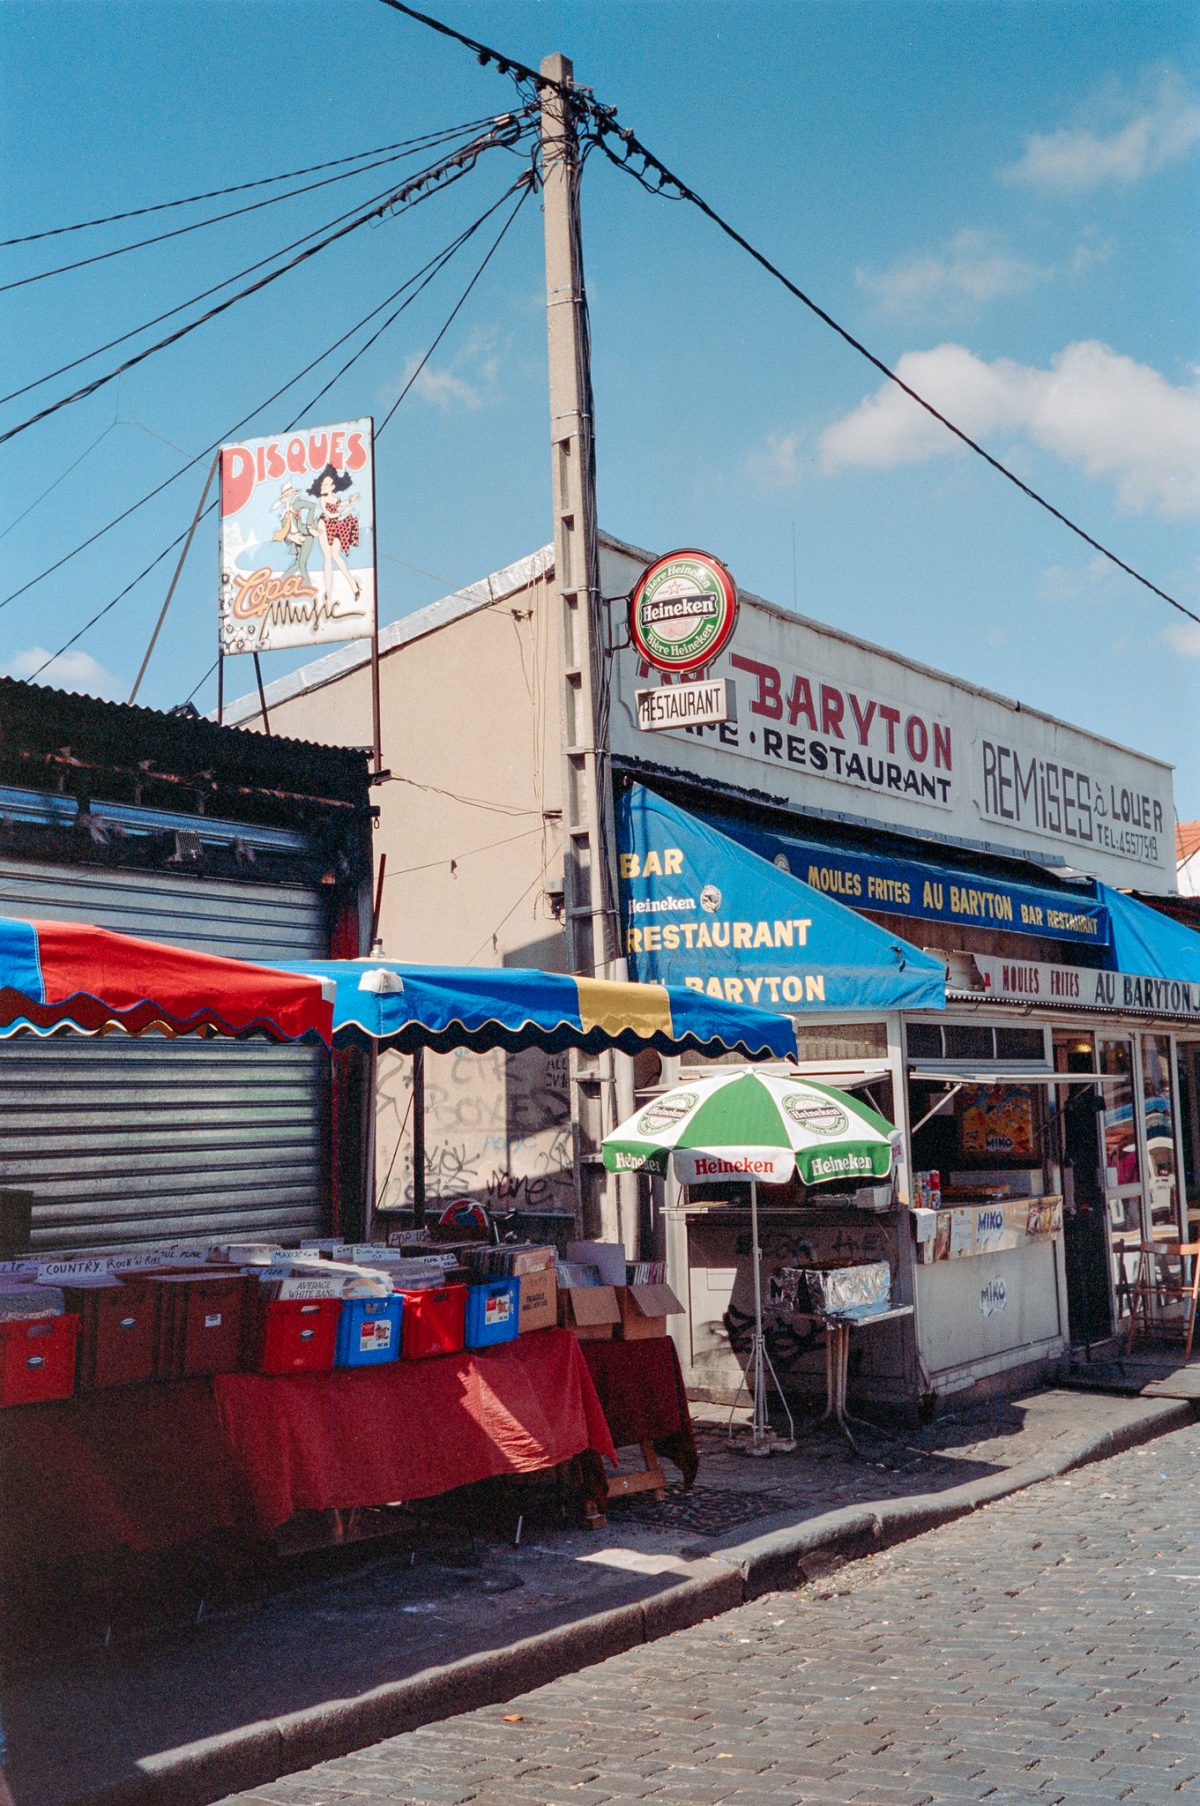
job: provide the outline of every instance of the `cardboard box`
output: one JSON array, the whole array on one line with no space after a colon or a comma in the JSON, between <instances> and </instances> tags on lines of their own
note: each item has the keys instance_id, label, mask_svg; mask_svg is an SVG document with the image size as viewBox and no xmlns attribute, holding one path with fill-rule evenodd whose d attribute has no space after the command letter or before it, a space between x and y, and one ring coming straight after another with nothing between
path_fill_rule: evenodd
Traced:
<instances>
[{"instance_id":1,"label":"cardboard box","mask_svg":"<svg viewBox=\"0 0 1200 1806\"><path fill-rule=\"evenodd\" d=\"M549 1265L520 1274L519 1334L555 1327L558 1321L558 1289L554 1265Z\"/></svg>"},{"instance_id":2,"label":"cardboard box","mask_svg":"<svg viewBox=\"0 0 1200 1806\"><path fill-rule=\"evenodd\" d=\"M665 1336L667 1332L666 1319L668 1315L680 1313L685 1309L668 1284L623 1286L615 1290L620 1320L617 1339L631 1340Z\"/></svg>"},{"instance_id":3,"label":"cardboard box","mask_svg":"<svg viewBox=\"0 0 1200 1806\"><path fill-rule=\"evenodd\" d=\"M615 1287L623 1285L626 1278L626 1252L623 1244L588 1240L568 1242L566 1256L568 1261L598 1267L602 1284Z\"/></svg>"},{"instance_id":4,"label":"cardboard box","mask_svg":"<svg viewBox=\"0 0 1200 1806\"><path fill-rule=\"evenodd\" d=\"M616 1288L608 1285L558 1288L558 1320L560 1325L572 1329L580 1340L613 1340L620 1317Z\"/></svg>"}]
</instances>

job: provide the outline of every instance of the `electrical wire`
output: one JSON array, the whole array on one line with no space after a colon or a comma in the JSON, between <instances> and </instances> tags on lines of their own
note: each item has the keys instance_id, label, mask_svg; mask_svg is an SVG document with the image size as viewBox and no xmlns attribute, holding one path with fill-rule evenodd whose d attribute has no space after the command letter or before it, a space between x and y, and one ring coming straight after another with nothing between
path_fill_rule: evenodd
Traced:
<instances>
[{"instance_id":1,"label":"electrical wire","mask_svg":"<svg viewBox=\"0 0 1200 1806\"><path fill-rule=\"evenodd\" d=\"M220 661L219 656L195 684L185 700L189 703L193 702L197 693L215 672Z\"/></svg>"},{"instance_id":2,"label":"electrical wire","mask_svg":"<svg viewBox=\"0 0 1200 1806\"><path fill-rule=\"evenodd\" d=\"M375 441L379 439L426 366L486 269L521 210L534 186L532 169L530 174L521 180L521 191L516 203L491 246L442 327L418 363L411 372L395 401L375 433Z\"/></svg>"},{"instance_id":3,"label":"electrical wire","mask_svg":"<svg viewBox=\"0 0 1200 1806\"><path fill-rule=\"evenodd\" d=\"M389 882L400 876L409 875L448 865L456 865L464 859L508 845L542 832L543 824L539 824L508 837L452 855L444 855L435 860L416 865L412 867L389 870L385 873L384 882Z\"/></svg>"},{"instance_id":4,"label":"electrical wire","mask_svg":"<svg viewBox=\"0 0 1200 1806\"><path fill-rule=\"evenodd\" d=\"M386 778L384 782L401 783L422 791L446 797L463 805L502 815L518 818L541 815L542 811L538 808L527 808L492 802L458 793L452 790L393 773Z\"/></svg>"},{"instance_id":5,"label":"electrical wire","mask_svg":"<svg viewBox=\"0 0 1200 1806\"><path fill-rule=\"evenodd\" d=\"M328 186L350 180L413 155L414 151L402 151L299 187L249 203L237 208L74 261L0 284L0 295L24 287L186 235L304 195L311 195Z\"/></svg>"},{"instance_id":6,"label":"electrical wire","mask_svg":"<svg viewBox=\"0 0 1200 1806\"><path fill-rule=\"evenodd\" d=\"M616 125L616 108L596 102L589 91L572 83L560 85L493 47L471 38L399 0L381 0L382 4L471 49L484 66L495 61L499 73L511 73L534 84L539 93L548 88L559 93L565 104L594 121L595 131L589 142L599 146L614 165L624 170L652 194L662 196L667 185L677 190L677 197L691 203L849 345L993 469L1095 551L1185 617L1200 625L1200 617L1133 567L1020 478L920 394L797 285L696 192L685 184L630 131ZM605 140L611 133L621 140L625 152L619 157ZM632 168L630 157L641 159L642 171ZM652 169L658 178L653 186L645 176Z\"/></svg>"},{"instance_id":7,"label":"electrical wire","mask_svg":"<svg viewBox=\"0 0 1200 1806\"><path fill-rule=\"evenodd\" d=\"M574 98L576 93L570 86L557 83L520 61L458 31L444 23L398 0L381 0L385 6L422 24L473 51L483 67L494 61L501 75L510 73L517 79L533 83L539 92L545 89L557 90L565 98Z\"/></svg>"},{"instance_id":8,"label":"electrical wire","mask_svg":"<svg viewBox=\"0 0 1200 1806\"><path fill-rule=\"evenodd\" d=\"M279 181L290 180L407 147L428 148L460 132L475 130L489 123L493 116L487 115L455 127L424 134L290 171L112 214L7 239L0 240L0 249L33 242L193 204L206 200L221 198Z\"/></svg>"},{"instance_id":9,"label":"electrical wire","mask_svg":"<svg viewBox=\"0 0 1200 1806\"><path fill-rule=\"evenodd\" d=\"M533 187L532 169L511 188L454 243L455 252L517 187L521 190L514 207L440 330L411 374L397 399L374 435L376 442L426 365L483 274L519 213ZM73 646L119 603L188 536L186 532L179 535L152 560L150 564L86 622L75 634L32 673L29 681L34 681L54 662ZM378 332L359 349L340 374L345 372L379 337ZM311 406L310 401L282 431L291 431ZM211 513L218 505L215 499L204 511L205 515ZM449 257L442 253L439 268L449 261ZM437 271L435 270L420 284L422 289ZM404 309L397 309L393 319ZM419 287L410 299L420 292Z\"/></svg>"},{"instance_id":10,"label":"electrical wire","mask_svg":"<svg viewBox=\"0 0 1200 1806\"><path fill-rule=\"evenodd\" d=\"M619 133L626 151L619 157L605 140L608 133L617 130L607 112L600 126L599 146L615 166L633 175L650 194L658 194L667 182L679 190L679 197L690 202L835 333L942 426L1027 497L1112 564L1187 618L1200 625L1199 616L1116 554L1005 465L919 393L795 283L698 194L683 183L627 130ZM634 170L627 161L631 155L643 159L643 171ZM658 183L654 187L644 178L648 168L658 172Z\"/></svg>"},{"instance_id":11,"label":"electrical wire","mask_svg":"<svg viewBox=\"0 0 1200 1806\"><path fill-rule=\"evenodd\" d=\"M362 203L340 213L296 239L183 301L45 374L0 397L0 404L7 403L68 372L184 311L287 254L350 217ZM424 193L419 193L406 202L399 212L406 212L428 196ZM392 192L390 186L371 198L379 201ZM512 115L501 115L502 120Z\"/></svg>"},{"instance_id":12,"label":"electrical wire","mask_svg":"<svg viewBox=\"0 0 1200 1806\"><path fill-rule=\"evenodd\" d=\"M107 523L8 595L0 599L1 610L61 568L123 522L225 443L351 338L379 312L432 270L440 267L444 258L454 255L495 208L491 208L354 325L313 358L298 372L169 476ZM182 535L161 553L155 563L166 557L182 540ZM141 575L146 575L155 567L152 563ZM497 205L511 193L510 188Z\"/></svg>"},{"instance_id":13,"label":"electrical wire","mask_svg":"<svg viewBox=\"0 0 1200 1806\"><path fill-rule=\"evenodd\" d=\"M250 296L260 291L372 220L382 217L389 209L432 182L440 182L440 187L429 192L441 192L470 172L483 150L495 147L495 138L473 141L433 168L404 184L381 203L373 205L281 265L155 343L131 355L120 365L41 409L22 422L0 433L0 445L5 443L64 408L86 398L143 361L174 344Z\"/></svg>"}]
</instances>

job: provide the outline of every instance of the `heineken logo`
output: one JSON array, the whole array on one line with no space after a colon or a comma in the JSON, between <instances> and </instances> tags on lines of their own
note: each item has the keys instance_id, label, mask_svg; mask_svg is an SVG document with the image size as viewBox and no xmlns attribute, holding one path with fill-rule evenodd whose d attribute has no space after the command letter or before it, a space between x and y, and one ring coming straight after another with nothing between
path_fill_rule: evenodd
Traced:
<instances>
[{"instance_id":1,"label":"heineken logo","mask_svg":"<svg viewBox=\"0 0 1200 1806\"><path fill-rule=\"evenodd\" d=\"M784 1098L784 1107L791 1120L807 1132L824 1136L829 1136L843 1133L849 1126L849 1120L845 1111L832 1100L804 1098L789 1096Z\"/></svg>"},{"instance_id":2,"label":"heineken logo","mask_svg":"<svg viewBox=\"0 0 1200 1806\"><path fill-rule=\"evenodd\" d=\"M698 1101L697 1094L684 1092L661 1098L647 1108L638 1119L637 1126L639 1132L647 1134L660 1133L676 1124L690 1113Z\"/></svg>"},{"instance_id":3,"label":"heineken logo","mask_svg":"<svg viewBox=\"0 0 1200 1806\"><path fill-rule=\"evenodd\" d=\"M733 634L738 612L737 588L721 561L701 551L686 550L670 553L649 566L635 586L630 602L630 640L642 659L658 669L676 674L704 670L717 658Z\"/></svg>"}]
</instances>

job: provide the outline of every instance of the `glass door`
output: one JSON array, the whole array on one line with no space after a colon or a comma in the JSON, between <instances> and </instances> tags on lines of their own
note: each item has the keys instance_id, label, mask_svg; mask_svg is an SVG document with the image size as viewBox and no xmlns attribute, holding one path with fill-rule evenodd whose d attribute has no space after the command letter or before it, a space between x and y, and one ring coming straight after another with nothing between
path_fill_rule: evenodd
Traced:
<instances>
[{"instance_id":1,"label":"glass door","mask_svg":"<svg viewBox=\"0 0 1200 1806\"><path fill-rule=\"evenodd\" d=\"M1177 1041L1177 1077L1181 1136L1185 1239L1190 1242L1200 1239L1200 1040L1181 1040Z\"/></svg>"},{"instance_id":2,"label":"glass door","mask_svg":"<svg viewBox=\"0 0 1200 1806\"><path fill-rule=\"evenodd\" d=\"M1143 1217L1141 1141L1132 1036L1098 1038L1097 1051L1103 1101L1102 1125L1104 1170L1103 1177L1110 1256L1110 1268L1115 1316L1125 1318L1129 1308L1128 1292L1136 1276L1139 1246L1147 1238Z\"/></svg>"},{"instance_id":3,"label":"glass door","mask_svg":"<svg viewBox=\"0 0 1200 1806\"><path fill-rule=\"evenodd\" d=\"M1170 1243L1182 1239L1176 1132L1177 1114L1172 1067L1172 1048L1170 1035L1149 1033L1140 1035L1141 1069L1141 1096L1145 1176L1147 1241Z\"/></svg>"}]
</instances>

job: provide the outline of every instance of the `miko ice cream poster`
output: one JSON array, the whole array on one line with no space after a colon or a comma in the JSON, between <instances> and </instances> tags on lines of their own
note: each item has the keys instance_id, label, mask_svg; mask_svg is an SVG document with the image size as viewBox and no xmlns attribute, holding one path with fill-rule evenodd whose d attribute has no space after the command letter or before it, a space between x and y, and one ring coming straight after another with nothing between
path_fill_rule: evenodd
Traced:
<instances>
[{"instance_id":1,"label":"miko ice cream poster","mask_svg":"<svg viewBox=\"0 0 1200 1806\"><path fill-rule=\"evenodd\" d=\"M225 445L220 449L220 644L223 655L263 652L371 637L377 619L373 492L373 421L359 420Z\"/></svg>"}]
</instances>

